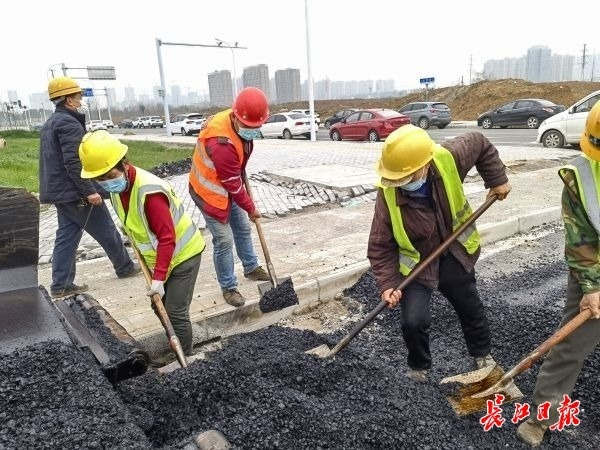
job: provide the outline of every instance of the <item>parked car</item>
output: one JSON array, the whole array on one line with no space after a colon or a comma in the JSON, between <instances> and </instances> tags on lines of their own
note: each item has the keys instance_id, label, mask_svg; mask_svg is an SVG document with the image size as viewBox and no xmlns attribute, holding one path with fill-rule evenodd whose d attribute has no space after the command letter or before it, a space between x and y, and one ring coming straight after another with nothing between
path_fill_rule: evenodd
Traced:
<instances>
[{"instance_id":1,"label":"parked car","mask_svg":"<svg viewBox=\"0 0 600 450\"><path fill-rule=\"evenodd\" d=\"M325 128L328 129L334 124L339 122L344 118L357 111L357 109L353 108L349 108L351 109L346 109L338 111L332 116L327 118L324 123Z\"/></svg>"},{"instance_id":2,"label":"parked car","mask_svg":"<svg viewBox=\"0 0 600 450\"><path fill-rule=\"evenodd\" d=\"M118 128L133 128L133 120L129 119L122 119L118 124Z\"/></svg>"},{"instance_id":3,"label":"parked car","mask_svg":"<svg viewBox=\"0 0 600 450\"><path fill-rule=\"evenodd\" d=\"M567 144L578 146L581 136L584 131L587 116L592 107L600 100L600 90L591 93L581 99L564 111L552 116L541 123L536 140L545 147L556 148L560 148Z\"/></svg>"},{"instance_id":4,"label":"parked car","mask_svg":"<svg viewBox=\"0 0 600 450\"><path fill-rule=\"evenodd\" d=\"M141 127L146 128L156 128L163 127L164 123L163 119L159 116L146 116L142 118L141 123Z\"/></svg>"},{"instance_id":5,"label":"parked car","mask_svg":"<svg viewBox=\"0 0 600 450\"><path fill-rule=\"evenodd\" d=\"M143 126L143 121L147 119L146 115L141 117L138 117L134 119L133 118L132 125L133 123L133 128L142 128Z\"/></svg>"},{"instance_id":6,"label":"parked car","mask_svg":"<svg viewBox=\"0 0 600 450\"><path fill-rule=\"evenodd\" d=\"M510 126L526 126L531 129L537 129L543 120L565 110L564 105L557 105L549 100L539 99L519 99L499 106L481 114L477 119L477 124L485 129L489 129L495 126L502 128Z\"/></svg>"},{"instance_id":7,"label":"parked car","mask_svg":"<svg viewBox=\"0 0 600 450\"><path fill-rule=\"evenodd\" d=\"M451 121L451 111L447 104L443 102L431 101L433 102L412 102L398 109L399 112L410 117L412 124L418 126L423 129L427 129L431 126L437 126L437 128L442 129L446 127Z\"/></svg>"},{"instance_id":8,"label":"parked car","mask_svg":"<svg viewBox=\"0 0 600 450\"><path fill-rule=\"evenodd\" d=\"M260 129L263 137L274 137L286 139L291 139L298 136L303 136L309 139L311 131L311 121L309 117L304 114L300 113L286 112L288 113L278 113L270 115Z\"/></svg>"},{"instance_id":9,"label":"parked car","mask_svg":"<svg viewBox=\"0 0 600 450\"><path fill-rule=\"evenodd\" d=\"M105 124L105 126L108 128L114 128L114 124L112 120L106 119L101 121Z\"/></svg>"},{"instance_id":10,"label":"parked car","mask_svg":"<svg viewBox=\"0 0 600 450\"><path fill-rule=\"evenodd\" d=\"M335 141L340 141L344 139L355 140L367 140L371 142L375 142L385 138L395 130L402 126L410 123L411 118L391 109L366 109L356 111L332 126L329 130L330 138Z\"/></svg>"},{"instance_id":11,"label":"parked car","mask_svg":"<svg viewBox=\"0 0 600 450\"><path fill-rule=\"evenodd\" d=\"M310 111L310 109L295 109L288 112L293 113L298 113L303 114L309 117L311 116ZM317 129L319 127L321 122L320 120L320 116L319 114L315 112L314 118L315 120L315 124L317 125Z\"/></svg>"},{"instance_id":12,"label":"parked car","mask_svg":"<svg viewBox=\"0 0 600 450\"><path fill-rule=\"evenodd\" d=\"M174 135L176 133L181 133L182 136L189 136L193 134L198 133L206 119L203 114L199 113L189 113L187 114L180 114L175 116L171 118L171 135Z\"/></svg>"},{"instance_id":13,"label":"parked car","mask_svg":"<svg viewBox=\"0 0 600 450\"><path fill-rule=\"evenodd\" d=\"M86 123L86 130L89 132L100 130L107 130L107 128L105 124L104 124L102 120L91 120L90 122Z\"/></svg>"}]
</instances>

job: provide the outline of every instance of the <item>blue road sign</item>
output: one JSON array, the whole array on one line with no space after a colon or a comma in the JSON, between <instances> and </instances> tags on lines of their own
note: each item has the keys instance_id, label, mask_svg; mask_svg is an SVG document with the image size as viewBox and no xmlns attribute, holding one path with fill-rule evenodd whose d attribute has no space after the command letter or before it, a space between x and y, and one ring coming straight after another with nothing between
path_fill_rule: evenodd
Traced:
<instances>
[{"instance_id":1,"label":"blue road sign","mask_svg":"<svg viewBox=\"0 0 600 450\"><path fill-rule=\"evenodd\" d=\"M421 78L420 80L420 84L427 84L432 83L436 80L435 79L434 77L430 77L428 78Z\"/></svg>"},{"instance_id":2,"label":"blue road sign","mask_svg":"<svg viewBox=\"0 0 600 450\"><path fill-rule=\"evenodd\" d=\"M92 97L93 95L93 88L83 88L82 91L82 96L85 97Z\"/></svg>"}]
</instances>

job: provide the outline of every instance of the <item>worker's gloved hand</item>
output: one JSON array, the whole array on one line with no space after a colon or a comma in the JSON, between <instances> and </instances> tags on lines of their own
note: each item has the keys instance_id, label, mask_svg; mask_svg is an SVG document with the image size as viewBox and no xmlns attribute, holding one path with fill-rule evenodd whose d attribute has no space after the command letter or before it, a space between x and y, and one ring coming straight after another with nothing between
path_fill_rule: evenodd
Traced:
<instances>
[{"instance_id":1,"label":"worker's gloved hand","mask_svg":"<svg viewBox=\"0 0 600 450\"><path fill-rule=\"evenodd\" d=\"M382 300L388 303L388 307L391 308L395 307L399 302L402 297L402 292L398 290L391 288L384 291L381 296Z\"/></svg>"},{"instance_id":2,"label":"worker's gloved hand","mask_svg":"<svg viewBox=\"0 0 600 450\"><path fill-rule=\"evenodd\" d=\"M494 195L497 195L499 201L500 200L504 200L508 195L512 188L511 187L509 183L506 183L499 186L494 187L489 190L487 195L486 198L489 198Z\"/></svg>"},{"instance_id":3,"label":"worker's gloved hand","mask_svg":"<svg viewBox=\"0 0 600 450\"><path fill-rule=\"evenodd\" d=\"M256 219L260 219L262 217L260 211L257 209L256 209L249 213L249 217L252 222L255 222Z\"/></svg>"},{"instance_id":4,"label":"worker's gloved hand","mask_svg":"<svg viewBox=\"0 0 600 450\"><path fill-rule=\"evenodd\" d=\"M149 290L147 291L147 295L151 297L152 295L157 294L162 298L162 296L163 298L165 293L164 286L164 281L154 280L152 280L151 286Z\"/></svg>"},{"instance_id":5,"label":"worker's gloved hand","mask_svg":"<svg viewBox=\"0 0 600 450\"><path fill-rule=\"evenodd\" d=\"M600 319L600 292L584 294L580 303L580 312L586 309L590 309L592 313L592 317L595 319Z\"/></svg>"},{"instance_id":6,"label":"worker's gloved hand","mask_svg":"<svg viewBox=\"0 0 600 450\"><path fill-rule=\"evenodd\" d=\"M92 205L97 206L101 204L102 204L103 201L101 196L97 193L95 193L87 196L87 202L91 204Z\"/></svg>"}]
</instances>

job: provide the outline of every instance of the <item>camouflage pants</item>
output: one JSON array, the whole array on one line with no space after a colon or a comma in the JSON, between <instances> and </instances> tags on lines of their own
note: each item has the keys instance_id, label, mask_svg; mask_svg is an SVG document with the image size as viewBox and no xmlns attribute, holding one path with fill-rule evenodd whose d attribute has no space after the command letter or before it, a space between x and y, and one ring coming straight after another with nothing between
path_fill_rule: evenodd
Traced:
<instances>
[{"instance_id":1,"label":"camouflage pants","mask_svg":"<svg viewBox=\"0 0 600 450\"><path fill-rule=\"evenodd\" d=\"M551 350L542 365L538 375L533 396L532 414L534 418L538 406L547 401L551 402L549 419L541 422L548 425L556 423L559 417L557 409L565 394L570 396L574 387L586 357L593 351L600 342L600 320L590 319L573 332ZM579 313L579 305L583 295L579 285L573 277L569 275L567 291L567 299L563 311L560 328ZM580 406L585 408L585 404Z\"/></svg>"}]
</instances>

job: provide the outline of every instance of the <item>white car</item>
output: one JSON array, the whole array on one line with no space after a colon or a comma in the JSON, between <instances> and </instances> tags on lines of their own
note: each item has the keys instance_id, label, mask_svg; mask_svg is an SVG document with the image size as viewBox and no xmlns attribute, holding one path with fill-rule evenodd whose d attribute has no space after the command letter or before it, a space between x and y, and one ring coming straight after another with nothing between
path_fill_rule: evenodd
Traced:
<instances>
[{"instance_id":1,"label":"white car","mask_svg":"<svg viewBox=\"0 0 600 450\"><path fill-rule=\"evenodd\" d=\"M104 124L102 120L91 120L90 122L86 123L86 130L89 132L100 130L107 130L107 126Z\"/></svg>"},{"instance_id":2,"label":"white car","mask_svg":"<svg viewBox=\"0 0 600 450\"><path fill-rule=\"evenodd\" d=\"M175 116L171 118L171 135L179 133L183 136L189 136L199 132L203 124L206 120L203 114L199 113L189 113L187 114L180 114Z\"/></svg>"},{"instance_id":3,"label":"white car","mask_svg":"<svg viewBox=\"0 0 600 450\"><path fill-rule=\"evenodd\" d=\"M290 113L300 113L305 115L310 118L310 109L295 109L290 111ZM315 124L317 125L317 129L319 127L321 122L320 120L320 116L319 114L315 112L314 118L315 120Z\"/></svg>"},{"instance_id":4,"label":"white car","mask_svg":"<svg viewBox=\"0 0 600 450\"><path fill-rule=\"evenodd\" d=\"M112 120L102 120L102 121L107 128L114 128L114 124Z\"/></svg>"},{"instance_id":5,"label":"white car","mask_svg":"<svg viewBox=\"0 0 600 450\"><path fill-rule=\"evenodd\" d=\"M147 116L142 118L141 123L141 127L146 128L160 128L164 126L164 122L162 118L159 116Z\"/></svg>"},{"instance_id":6,"label":"white car","mask_svg":"<svg viewBox=\"0 0 600 450\"><path fill-rule=\"evenodd\" d=\"M143 126L143 121L147 119L146 115L141 117L136 117L132 122L132 127L135 128L142 128Z\"/></svg>"},{"instance_id":7,"label":"white car","mask_svg":"<svg viewBox=\"0 0 600 450\"><path fill-rule=\"evenodd\" d=\"M567 109L544 120L539 126L536 141L540 143L545 147L556 148L562 148L565 144L578 145L582 134L584 131L586 119L589 112L596 102L600 101L600 91L595 91L583 98Z\"/></svg>"},{"instance_id":8,"label":"white car","mask_svg":"<svg viewBox=\"0 0 600 450\"><path fill-rule=\"evenodd\" d=\"M264 138L273 137L288 139L299 136L303 136L310 139L311 127L310 118L304 114L300 113L277 113L270 116L261 127L260 130Z\"/></svg>"}]
</instances>

